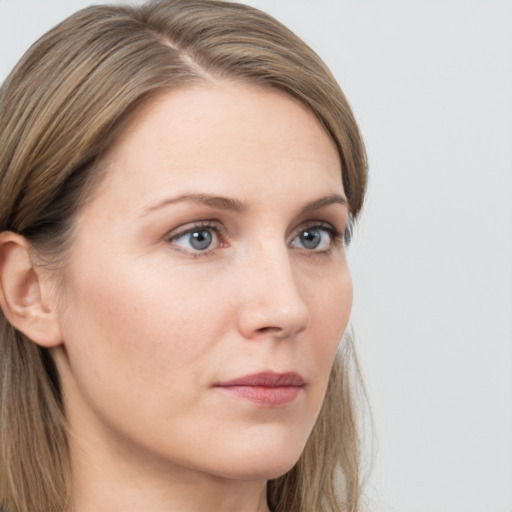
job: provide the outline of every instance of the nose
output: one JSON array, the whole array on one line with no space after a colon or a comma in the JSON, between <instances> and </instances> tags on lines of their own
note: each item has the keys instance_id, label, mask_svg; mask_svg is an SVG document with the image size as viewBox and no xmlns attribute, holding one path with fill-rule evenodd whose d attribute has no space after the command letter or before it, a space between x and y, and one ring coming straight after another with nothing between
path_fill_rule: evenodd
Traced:
<instances>
[{"instance_id":1,"label":"nose","mask_svg":"<svg viewBox=\"0 0 512 512\"><path fill-rule=\"evenodd\" d=\"M301 286L300 277L292 265L287 249L284 247L277 251L259 251L251 257L241 271L241 278L239 282L239 291L241 299L238 318L238 329L246 339L256 339L267 337L278 339L293 338L308 326L310 319L310 310L306 301L306 290Z\"/></svg>"}]
</instances>

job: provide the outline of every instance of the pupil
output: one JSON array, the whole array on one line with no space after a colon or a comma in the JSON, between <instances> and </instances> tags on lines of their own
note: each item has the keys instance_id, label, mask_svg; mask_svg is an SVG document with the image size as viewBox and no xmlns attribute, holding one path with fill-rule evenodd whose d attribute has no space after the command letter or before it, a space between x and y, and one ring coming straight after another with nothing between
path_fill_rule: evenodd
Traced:
<instances>
[{"instance_id":1,"label":"pupil","mask_svg":"<svg viewBox=\"0 0 512 512\"><path fill-rule=\"evenodd\" d=\"M304 247L308 249L315 249L320 244L321 238L321 233L317 230L304 231L302 235L302 242Z\"/></svg>"},{"instance_id":2,"label":"pupil","mask_svg":"<svg viewBox=\"0 0 512 512\"><path fill-rule=\"evenodd\" d=\"M191 234L190 244L194 249L199 250L203 250L209 247L212 241L212 234L207 230L202 230L200 231L196 231Z\"/></svg>"}]
</instances>

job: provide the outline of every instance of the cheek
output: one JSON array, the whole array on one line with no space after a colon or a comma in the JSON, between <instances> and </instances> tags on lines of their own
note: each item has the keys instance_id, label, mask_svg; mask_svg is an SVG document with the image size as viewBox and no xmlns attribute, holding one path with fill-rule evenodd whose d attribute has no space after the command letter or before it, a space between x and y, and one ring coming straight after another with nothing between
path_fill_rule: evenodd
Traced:
<instances>
[{"instance_id":1,"label":"cheek","mask_svg":"<svg viewBox=\"0 0 512 512\"><path fill-rule=\"evenodd\" d=\"M68 354L75 373L84 383L84 388L92 387L91 392L100 392L101 385L107 383L111 390L130 381L134 399L138 391L156 393L170 392L175 380L171 376L202 374L200 355L208 351L208 341L215 337L208 330L220 329L219 325L211 315L210 301L191 286L183 286L178 273L167 279L153 272L135 273L132 265L127 268L120 264L115 266L102 265L98 264L93 271L76 272L72 284L73 295L66 310L63 329Z\"/></svg>"},{"instance_id":2,"label":"cheek","mask_svg":"<svg viewBox=\"0 0 512 512\"><path fill-rule=\"evenodd\" d=\"M238 408L210 393L206 388L216 370L252 368L253 355L263 361L261 345L242 339L236 328L236 316L248 292L238 292L239 286L226 286L234 271L194 273L159 264L143 265L118 256L110 260L104 256L92 266L85 264L85 259L75 268L69 284L70 296L63 320L70 369L62 379L70 422L83 431L99 423L118 438L136 443L152 453L180 463L228 471L243 470L261 468L262 474L269 475L269 461L274 458L277 469L270 468L276 475L288 468L296 461L312 428L322 404L337 346L346 327L351 308L352 290L348 272L307 273L296 272L299 291L310 311L310 325L297 339L275 345L277 357L306 373L312 384L302 404L285 415L268 418L242 406ZM225 431L232 432L230 441L226 442Z\"/></svg>"},{"instance_id":3,"label":"cheek","mask_svg":"<svg viewBox=\"0 0 512 512\"><path fill-rule=\"evenodd\" d=\"M353 298L352 283L348 270L336 274L329 280L324 282L322 286L314 292L310 292L311 301L311 335L312 339L311 346L312 356L324 373L328 375L332 366L337 348L347 328L349 322Z\"/></svg>"},{"instance_id":4,"label":"cheek","mask_svg":"<svg viewBox=\"0 0 512 512\"><path fill-rule=\"evenodd\" d=\"M75 293L66 315L65 341L67 360L59 370L65 399L68 418L81 431L89 435L90 425L103 425L118 438L139 441L147 435L150 423L152 436L166 446L171 442L168 438L184 439L201 426L201 411L210 411L204 390L211 375L212 356L215 352L215 340L221 339L226 314L218 310L211 314L211 300L189 286L183 286L176 274L172 280L160 274L158 278L151 272L138 276L119 265L106 273L97 270L74 279ZM148 444L148 449L158 451L157 447ZM181 418L178 425L175 418Z\"/></svg>"}]
</instances>

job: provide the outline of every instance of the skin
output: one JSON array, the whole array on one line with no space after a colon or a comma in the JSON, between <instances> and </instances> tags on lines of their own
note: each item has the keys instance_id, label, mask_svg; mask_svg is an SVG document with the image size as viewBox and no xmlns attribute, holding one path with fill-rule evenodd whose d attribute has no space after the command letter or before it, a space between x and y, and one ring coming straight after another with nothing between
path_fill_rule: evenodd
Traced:
<instances>
[{"instance_id":1,"label":"skin","mask_svg":"<svg viewBox=\"0 0 512 512\"><path fill-rule=\"evenodd\" d=\"M56 291L60 338L53 351L61 379L66 413L70 423L75 512L177 511L186 512L210 510L233 512L267 511L264 482L289 470L300 456L321 407L337 345L347 325L352 301L352 290L342 239L331 232L343 233L347 219L338 153L328 135L311 112L283 93L245 84L219 81L165 93L143 106L106 157L107 176L76 218L76 234L64 274L65 287ZM306 382L293 402L272 408L225 392L214 384L261 371L298 372ZM193 228L213 238L206 250L193 249L190 232ZM307 227L321 238L317 248L304 247ZM325 204L303 212L308 204L326 198ZM205 195L231 199L204 203ZM176 199L190 194L202 196L198 199Z\"/></svg>"}]
</instances>

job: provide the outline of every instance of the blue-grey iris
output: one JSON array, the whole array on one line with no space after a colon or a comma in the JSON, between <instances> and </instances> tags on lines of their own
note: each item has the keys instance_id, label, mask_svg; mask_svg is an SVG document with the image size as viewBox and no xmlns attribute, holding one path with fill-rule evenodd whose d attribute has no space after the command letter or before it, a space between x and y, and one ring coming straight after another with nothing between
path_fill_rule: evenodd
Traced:
<instances>
[{"instance_id":1,"label":"blue-grey iris","mask_svg":"<svg viewBox=\"0 0 512 512\"><path fill-rule=\"evenodd\" d=\"M203 250L208 248L212 242L212 233L208 230L199 230L190 233L190 243L191 247L197 250Z\"/></svg>"},{"instance_id":2,"label":"blue-grey iris","mask_svg":"<svg viewBox=\"0 0 512 512\"><path fill-rule=\"evenodd\" d=\"M303 247L307 249L314 249L318 247L321 241L321 232L318 230L312 229L314 230L307 230L303 232L300 236Z\"/></svg>"}]
</instances>

